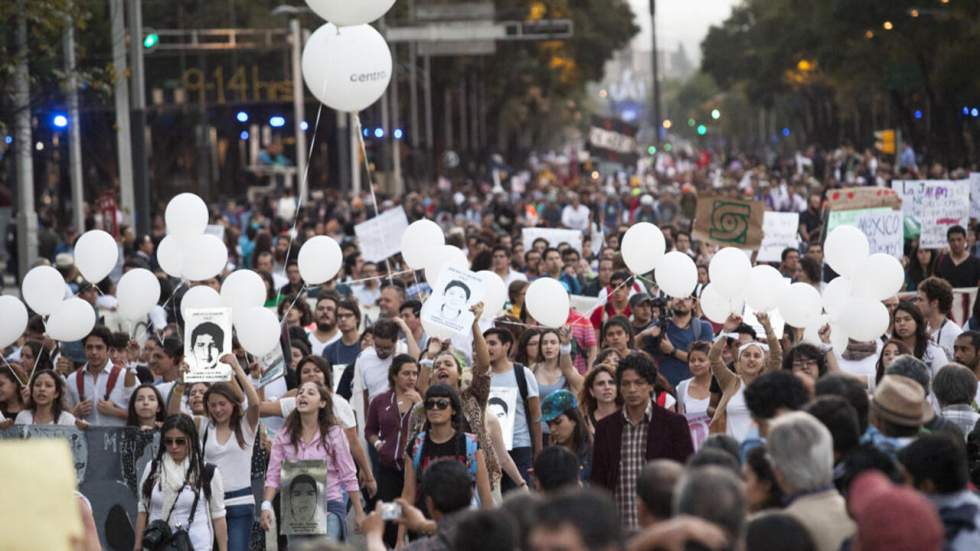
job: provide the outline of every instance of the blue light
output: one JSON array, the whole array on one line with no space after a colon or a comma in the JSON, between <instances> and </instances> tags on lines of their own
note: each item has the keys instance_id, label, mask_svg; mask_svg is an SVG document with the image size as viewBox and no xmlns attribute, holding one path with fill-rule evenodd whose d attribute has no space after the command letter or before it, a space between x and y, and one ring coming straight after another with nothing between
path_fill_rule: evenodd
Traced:
<instances>
[{"instance_id":1,"label":"blue light","mask_svg":"<svg viewBox=\"0 0 980 551\"><path fill-rule=\"evenodd\" d=\"M969 107L968 106L964 106L962 112L963 110L963 115L969 115L970 111Z\"/></svg>"},{"instance_id":2,"label":"blue light","mask_svg":"<svg viewBox=\"0 0 980 551\"><path fill-rule=\"evenodd\" d=\"M57 114L53 116L52 121L53 125L58 128L64 128L68 125L68 121L67 117L63 114Z\"/></svg>"},{"instance_id":3,"label":"blue light","mask_svg":"<svg viewBox=\"0 0 980 551\"><path fill-rule=\"evenodd\" d=\"M248 121L249 120L249 116L246 112L242 111L239 111L236 116L236 118L239 122L244 123Z\"/></svg>"},{"instance_id":4,"label":"blue light","mask_svg":"<svg viewBox=\"0 0 980 551\"><path fill-rule=\"evenodd\" d=\"M247 131L241 131L240 135L240 139L243 141L248 140L249 138L249 132Z\"/></svg>"},{"instance_id":5,"label":"blue light","mask_svg":"<svg viewBox=\"0 0 980 551\"><path fill-rule=\"evenodd\" d=\"M13 137L9 135L6 135L4 139L5 143L9 145L10 144L13 142Z\"/></svg>"},{"instance_id":6,"label":"blue light","mask_svg":"<svg viewBox=\"0 0 980 551\"><path fill-rule=\"evenodd\" d=\"M403 130L399 128L396 128L393 133L393 135L394 139L399 140L403 139L404 134Z\"/></svg>"},{"instance_id":7,"label":"blue light","mask_svg":"<svg viewBox=\"0 0 980 551\"><path fill-rule=\"evenodd\" d=\"M791 134L791 132L789 128L788 127L784 127L782 130L782 135L785 137L789 137Z\"/></svg>"},{"instance_id":8,"label":"blue light","mask_svg":"<svg viewBox=\"0 0 980 551\"><path fill-rule=\"evenodd\" d=\"M374 134L376 138L383 138L385 134L385 133L384 129L379 127L380 128L375 129Z\"/></svg>"},{"instance_id":9,"label":"blue light","mask_svg":"<svg viewBox=\"0 0 980 551\"><path fill-rule=\"evenodd\" d=\"M914 113L915 120L916 119L921 119L923 115L921 110L916 110Z\"/></svg>"},{"instance_id":10,"label":"blue light","mask_svg":"<svg viewBox=\"0 0 980 551\"><path fill-rule=\"evenodd\" d=\"M300 126L302 131L307 131L309 126L307 122L308 121L302 121Z\"/></svg>"},{"instance_id":11,"label":"blue light","mask_svg":"<svg viewBox=\"0 0 980 551\"><path fill-rule=\"evenodd\" d=\"M367 128L363 128L362 131L363 136L365 137L369 137L369 131Z\"/></svg>"},{"instance_id":12,"label":"blue light","mask_svg":"<svg viewBox=\"0 0 980 551\"><path fill-rule=\"evenodd\" d=\"M971 111L971 116L975 118L980 117L980 109L979 109L976 107L974 107Z\"/></svg>"},{"instance_id":13,"label":"blue light","mask_svg":"<svg viewBox=\"0 0 980 551\"><path fill-rule=\"evenodd\" d=\"M270 126L276 128L283 127L286 122L285 118L279 115L270 117L269 122Z\"/></svg>"}]
</instances>

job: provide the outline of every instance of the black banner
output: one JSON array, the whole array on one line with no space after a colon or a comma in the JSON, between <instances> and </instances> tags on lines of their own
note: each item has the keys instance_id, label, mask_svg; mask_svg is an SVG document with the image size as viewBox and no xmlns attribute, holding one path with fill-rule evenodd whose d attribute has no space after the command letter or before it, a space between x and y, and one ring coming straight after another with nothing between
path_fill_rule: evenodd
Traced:
<instances>
[{"instance_id":1,"label":"black banner","mask_svg":"<svg viewBox=\"0 0 980 551\"><path fill-rule=\"evenodd\" d=\"M589 132L588 146L592 156L601 160L629 165L634 165L638 159L638 145L636 139L638 129L634 126L617 119L593 117Z\"/></svg>"}]
</instances>

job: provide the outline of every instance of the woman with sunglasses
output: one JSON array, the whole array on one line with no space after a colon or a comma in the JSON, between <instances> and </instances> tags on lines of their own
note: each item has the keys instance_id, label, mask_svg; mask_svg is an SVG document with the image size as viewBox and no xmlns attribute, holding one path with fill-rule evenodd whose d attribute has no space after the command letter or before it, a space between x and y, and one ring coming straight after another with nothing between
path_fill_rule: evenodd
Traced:
<instances>
[{"instance_id":1,"label":"woman with sunglasses","mask_svg":"<svg viewBox=\"0 0 980 551\"><path fill-rule=\"evenodd\" d=\"M142 549L143 534L149 524L156 520L164 520L174 532L179 528L187 531L194 551L210 551L215 541L219 551L228 551L227 527L225 518L224 487L220 470L216 466L205 464L194 420L187 415L177 414L166 418L161 429L161 444L156 457L145 469L141 480L134 551Z\"/></svg>"},{"instance_id":2,"label":"woman with sunglasses","mask_svg":"<svg viewBox=\"0 0 980 551\"><path fill-rule=\"evenodd\" d=\"M347 492L355 512L356 525L360 526L365 517L355 467L346 438L332 411L332 396L325 386L312 382L305 382L299 388L296 398L296 407L285 420L285 425L273 441L265 480L264 499L261 506L261 524L264 530L270 530L273 522L273 500L281 485L281 471L283 462L294 462L300 460L316 460L325 462L327 473L325 501L327 536L335 541L345 540L347 511L343 498L343 491ZM311 538L307 536L289 536L290 544Z\"/></svg>"},{"instance_id":3,"label":"woman with sunglasses","mask_svg":"<svg viewBox=\"0 0 980 551\"><path fill-rule=\"evenodd\" d=\"M591 473L592 445L592 437L579 411L577 402L573 393L563 389L554 392L542 400L542 420L548 425L551 445L562 446L572 452L578 459L580 471L579 480L588 480Z\"/></svg>"},{"instance_id":4,"label":"woman with sunglasses","mask_svg":"<svg viewBox=\"0 0 980 551\"><path fill-rule=\"evenodd\" d=\"M401 497L408 503L421 506L419 482L428 467L436 462L449 460L463 463L469 471L482 507L488 509L494 506L489 477L483 453L475 436L460 430L463 420L460 398L456 389L444 384L435 384L427 389L423 403L426 419L424 430L406 448L404 459L404 485ZM405 525L399 525L397 542L403 542L405 534Z\"/></svg>"}]
</instances>

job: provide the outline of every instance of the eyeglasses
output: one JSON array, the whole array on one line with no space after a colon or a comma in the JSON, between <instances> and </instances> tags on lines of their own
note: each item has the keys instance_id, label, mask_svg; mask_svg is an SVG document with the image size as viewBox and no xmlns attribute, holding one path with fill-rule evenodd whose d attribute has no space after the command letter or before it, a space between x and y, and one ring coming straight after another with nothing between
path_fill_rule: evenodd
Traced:
<instances>
[{"instance_id":1,"label":"eyeglasses","mask_svg":"<svg viewBox=\"0 0 980 551\"><path fill-rule=\"evenodd\" d=\"M449 408L452 402L447 398L439 398L437 399L429 399L425 401L424 406L426 410L444 410Z\"/></svg>"},{"instance_id":2,"label":"eyeglasses","mask_svg":"<svg viewBox=\"0 0 980 551\"><path fill-rule=\"evenodd\" d=\"M805 369L816 368L819 366L819 362L814 359L805 359L803 360L793 360L792 365L793 369Z\"/></svg>"},{"instance_id":3,"label":"eyeglasses","mask_svg":"<svg viewBox=\"0 0 980 551\"><path fill-rule=\"evenodd\" d=\"M165 446L177 446L181 447L186 446L187 442L186 438L182 437L176 438L164 438L164 442Z\"/></svg>"}]
</instances>

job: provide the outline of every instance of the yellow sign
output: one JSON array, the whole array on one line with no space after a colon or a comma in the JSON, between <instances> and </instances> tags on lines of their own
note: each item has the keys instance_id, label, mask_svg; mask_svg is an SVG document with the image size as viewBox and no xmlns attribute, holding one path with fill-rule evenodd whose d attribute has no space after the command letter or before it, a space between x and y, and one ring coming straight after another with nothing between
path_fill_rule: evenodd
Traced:
<instances>
[{"instance_id":1,"label":"yellow sign","mask_svg":"<svg viewBox=\"0 0 980 551\"><path fill-rule=\"evenodd\" d=\"M247 72L245 66L240 65L230 75L226 75L224 67L217 67L208 74L201 70L194 68L185 70L181 78L183 88L190 94L197 94L189 99L198 103L214 103L219 104L261 102L292 102L293 84L291 80L267 81L261 79L258 65L252 65Z\"/></svg>"},{"instance_id":2,"label":"yellow sign","mask_svg":"<svg viewBox=\"0 0 980 551\"><path fill-rule=\"evenodd\" d=\"M890 155L896 154L897 148L896 131L892 129L875 131L875 148L882 153Z\"/></svg>"}]
</instances>

